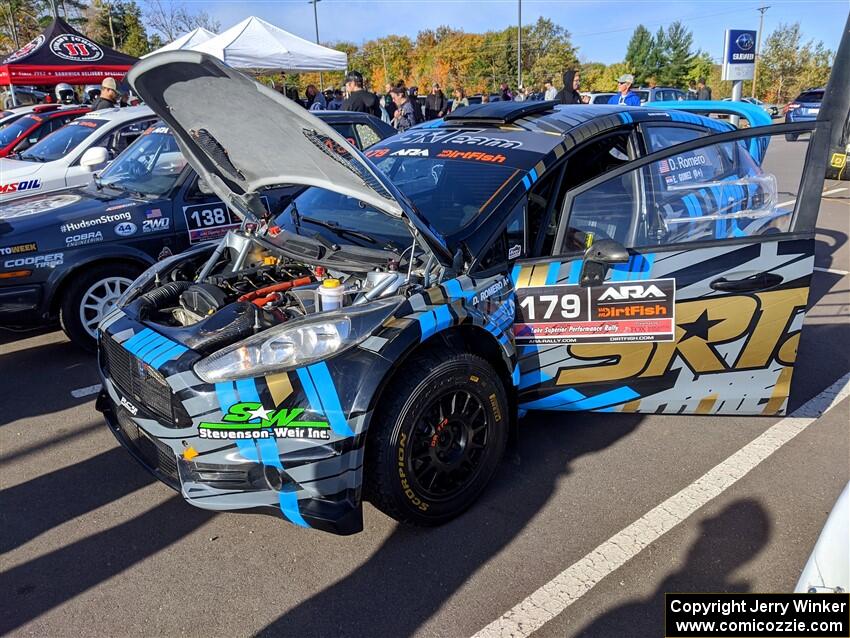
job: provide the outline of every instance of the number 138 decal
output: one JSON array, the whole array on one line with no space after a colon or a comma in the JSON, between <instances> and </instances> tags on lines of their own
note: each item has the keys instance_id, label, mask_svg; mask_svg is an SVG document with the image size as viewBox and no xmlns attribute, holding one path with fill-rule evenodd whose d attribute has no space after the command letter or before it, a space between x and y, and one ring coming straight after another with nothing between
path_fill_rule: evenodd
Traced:
<instances>
[{"instance_id":1,"label":"number 138 decal","mask_svg":"<svg viewBox=\"0 0 850 638\"><path fill-rule=\"evenodd\" d=\"M583 287L576 285L562 285L522 288L517 291L517 319L515 325L515 339L518 344L551 344L672 341L674 337L675 281L671 279L635 282L611 282L595 287Z\"/></svg>"}]
</instances>

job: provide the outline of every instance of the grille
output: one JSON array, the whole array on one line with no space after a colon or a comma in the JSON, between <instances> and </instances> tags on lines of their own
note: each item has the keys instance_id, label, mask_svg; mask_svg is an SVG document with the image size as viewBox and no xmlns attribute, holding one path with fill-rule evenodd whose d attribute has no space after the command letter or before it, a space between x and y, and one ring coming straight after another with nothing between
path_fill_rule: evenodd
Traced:
<instances>
[{"instance_id":1,"label":"grille","mask_svg":"<svg viewBox=\"0 0 850 638\"><path fill-rule=\"evenodd\" d=\"M170 388L160 374L125 349L108 335L104 335L102 341L107 372L114 383L128 398L132 397L147 409L166 420L168 425L174 425L174 419Z\"/></svg>"},{"instance_id":2,"label":"grille","mask_svg":"<svg viewBox=\"0 0 850 638\"><path fill-rule=\"evenodd\" d=\"M146 436L138 427L123 409L119 409L117 415L118 425L126 443L148 468L160 475L161 479L175 489L179 489L178 471L176 458L172 450L165 445Z\"/></svg>"}]
</instances>

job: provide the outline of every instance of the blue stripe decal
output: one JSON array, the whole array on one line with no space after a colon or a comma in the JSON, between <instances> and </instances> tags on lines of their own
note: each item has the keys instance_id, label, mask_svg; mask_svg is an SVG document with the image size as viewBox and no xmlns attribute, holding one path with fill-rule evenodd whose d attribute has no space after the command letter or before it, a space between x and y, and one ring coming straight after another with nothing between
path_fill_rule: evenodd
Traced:
<instances>
[{"instance_id":1,"label":"blue stripe decal","mask_svg":"<svg viewBox=\"0 0 850 638\"><path fill-rule=\"evenodd\" d=\"M571 284L575 284L579 283L580 274L583 264L583 260L576 260L570 263L570 269L567 281L567 283Z\"/></svg>"},{"instance_id":2,"label":"blue stripe decal","mask_svg":"<svg viewBox=\"0 0 850 638\"><path fill-rule=\"evenodd\" d=\"M435 308L434 313L436 320L436 331L438 332L444 330L452 325L453 319L448 305L442 305Z\"/></svg>"},{"instance_id":3,"label":"blue stripe decal","mask_svg":"<svg viewBox=\"0 0 850 638\"><path fill-rule=\"evenodd\" d=\"M436 320L433 311L425 311L418 317L421 333L420 341L423 342L436 332Z\"/></svg>"},{"instance_id":4,"label":"blue stripe decal","mask_svg":"<svg viewBox=\"0 0 850 638\"><path fill-rule=\"evenodd\" d=\"M152 360L150 364L152 367L157 368L166 362L174 359L186 352L187 348L179 344L173 344L170 349Z\"/></svg>"},{"instance_id":5,"label":"blue stripe decal","mask_svg":"<svg viewBox=\"0 0 850 638\"><path fill-rule=\"evenodd\" d=\"M578 401L584 398L583 394L571 388L569 388L548 396L521 404L521 407L525 409L557 409L564 405Z\"/></svg>"},{"instance_id":6,"label":"blue stripe decal","mask_svg":"<svg viewBox=\"0 0 850 638\"><path fill-rule=\"evenodd\" d=\"M262 403L258 393L254 379L240 379L235 382L236 391L237 391L241 402L245 402Z\"/></svg>"},{"instance_id":7,"label":"blue stripe decal","mask_svg":"<svg viewBox=\"0 0 850 638\"><path fill-rule=\"evenodd\" d=\"M304 391L312 411L324 416L324 410L320 401L315 387L308 371L307 368L299 368L296 370L300 382Z\"/></svg>"},{"instance_id":8,"label":"blue stripe decal","mask_svg":"<svg viewBox=\"0 0 850 638\"><path fill-rule=\"evenodd\" d=\"M691 199L694 195L686 195L682 200L686 207L688 211L689 217L697 217L698 214Z\"/></svg>"},{"instance_id":9,"label":"blue stripe decal","mask_svg":"<svg viewBox=\"0 0 850 638\"><path fill-rule=\"evenodd\" d=\"M150 363L150 360L159 354L171 348L173 343L162 337L158 337L156 340L151 342L140 348L136 355L146 363Z\"/></svg>"},{"instance_id":10,"label":"blue stripe decal","mask_svg":"<svg viewBox=\"0 0 850 638\"><path fill-rule=\"evenodd\" d=\"M279 492L279 499L281 510L289 521L298 526L308 528L309 526L302 516L298 508L298 504L296 494L293 492L283 492Z\"/></svg>"},{"instance_id":11,"label":"blue stripe decal","mask_svg":"<svg viewBox=\"0 0 850 638\"><path fill-rule=\"evenodd\" d=\"M340 436L353 437L354 433L349 425L343 411L337 391L330 374L326 363L322 362L308 366L308 371L314 381L325 410L325 414L334 433Z\"/></svg>"},{"instance_id":12,"label":"blue stripe decal","mask_svg":"<svg viewBox=\"0 0 850 638\"><path fill-rule=\"evenodd\" d=\"M512 374L512 382L514 386L519 386L521 378L519 365L517 363L514 367Z\"/></svg>"},{"instance_id":13,"label":"blue stripe decal","mask_svg":"<svg viewBox=\"0 0 850 638\"><path fill-rule=\"evenodd\" d=\"M233 382L221 382L215 384L215 388L216 394L222 414L226 414L231 406L239 402L236 395ZM241 455L249 461L259 462L256 446L252 440L238 439L234 441Z\"/></svg>"},{"instance_id":14,"label":"blue stripe decal","mask_svg":"<svg viewBox=\"0 0 850 638\"><path fill-rule=\"evenodd\" d=\"M156 333L146 328L139 332L122 344L125 349L134 354L138 348L150 339L155 338Z\"/></svg>"},{"instance_id":15,"label":"blue stripe decal","mask_svg":"<svg viewBox=\"0 0 850 638\"><path fill-rule=\"evenodd\" d=\"M569 410L591 410L627 402L639 397L640 395L628 387L622 387L598 395L574 402L563 408Z\"/></svg>"},{"instance_id":16,"label":"blue stripe decal","mask_svg":"<svg viewBox=\"0 0 850 638\"><path fill-rule=\"evenodd\" d=\"M261 438L256 440L256 443L259 450L261 460L263 464L282 470L283 466L280 460L279 452L276 438Z\"/></svg>"},{"instance_id":17,"label":"blue stripe decal","mask_svg":"<svg viewBox=\"0 0 850 638\"><path fill-rule=\"evenodd\" d=\"M531 184L529 177L527 175L522 178L522 182L525 187L526 191L530 188Z\"/></svg>"},{"instance_id":18,"label":"blue stripe decal","mask_svg":"<svg viewBox=\"0 0 850 638\"><path fill-rule=\"evenodd\" d=\"M526 374L521 374L518 386L521 389L540 384L547 381L551 380L553 377L549 375L539 368Z\"/></svg>"},{"instance_id":19,"label":"blue stripe decal","mask_svg":"<svg viewBox=\"0 0 850 638\"><path fill-rule=\"evenodd\" d=\"M632 265L634 261L634 256L632 256L626 264L615 264L610 270L611 275L609 279L611 281L623 281L628 280L632 269Z\"/></svg>"},{"instance_id":20,"label":"blue stripe decal","mask_svg":"<svg viewBox=\"0 0 850 638\"><path fill-rule=\"evenodd\" d=\"M454 299L463 297L463 290L459 282L455 279L451 279L443 284L450 298Z\"/></svg>"},{"instance_id":21,"label":"blue stripe decal","mask_svg":"<svg viewBox=\"0 0 850 638\"><path fill-rule=\"evenodd\" d=\"M512 282L514 286L516 286L521 269L521 265L515 264L512 269L510 277Z\"/></svg>"},{"instance_id":22,"label":"blue stripe decal","mask_svg":"<svg viewBox=\"0 0 850 638\"><path fill-rule=\"evenodd\" d=\"M529 172L529 175L532 183L536 182L538 178L538 173L537 175L536 169L532 168Z\"/></svg>"},{"instance_id":23,"label":"blue stripe decal","mask_svg":"<svg viewBox=\"0 0 850 638\"><path fill-rule=\"evenodd\" d=\"M545 281L545 285L552 285L556 283L561 264L559 261L554 261L549 263L546 275Z\"/></svg>"}]
</instances>

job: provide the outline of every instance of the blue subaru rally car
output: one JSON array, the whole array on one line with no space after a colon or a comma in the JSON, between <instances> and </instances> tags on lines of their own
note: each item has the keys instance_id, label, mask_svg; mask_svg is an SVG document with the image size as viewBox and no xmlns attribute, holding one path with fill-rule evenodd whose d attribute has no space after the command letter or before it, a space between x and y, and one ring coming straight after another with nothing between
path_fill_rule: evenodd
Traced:
<instances>
[{"instance_id":1,"label":"blue subaru rally car","mask_svg":"<svg viewBox=\"0 0 850 638\"><path fill-rule=\"evenodd\" d=\"M133 456L193 505L212 510L263 509L298 525L347 534L362 530L362 501L366 498L390 516L415 525L436 525L455 517L474 502L492 477L522 413L537 409L679 414L780 414L785 410L813 269L814 229L825 162L817 153L809 153L794 211L778 206L769 140L790 130L814 130L813 144L830 131L829 113L847 110L847 83L837 84L817 122L742 130L699 115L666 109L500 102L461 108L437 125L386 138L362 154L329 126L282 96L203 54L183 51L150 56L130 71L130 82L174 134L188 162L243 223L218 242L163 260L139 278L99 326L99 362L104 388L98 402L111 430ZM292 198L269 211L262 192L283 184L294 186ZM235 122L232 112L252 112L254 117Z\"/></svg>"}]
</instances>

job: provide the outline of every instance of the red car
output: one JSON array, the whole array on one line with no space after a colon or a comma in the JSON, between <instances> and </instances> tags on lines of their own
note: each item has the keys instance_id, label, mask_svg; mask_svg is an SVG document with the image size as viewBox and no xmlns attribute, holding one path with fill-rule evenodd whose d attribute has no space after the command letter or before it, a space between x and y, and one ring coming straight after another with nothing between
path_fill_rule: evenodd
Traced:
<instances>
[{"instance_id":1,"label":"red car","mask_svg":"<svg viewBox=\"0 0 850 638\"><path fill-rule=\"evenodd\" d=\"M81 107L70 108L59 105L41 105L34 108L32 112L19 118L7 126L0 129L0 158L22 151L31 146L50 133L62 127L69 121L90 111L90 107Z\"/></svg>"}]
</instances>

